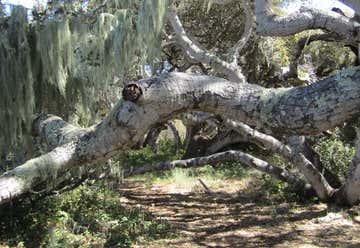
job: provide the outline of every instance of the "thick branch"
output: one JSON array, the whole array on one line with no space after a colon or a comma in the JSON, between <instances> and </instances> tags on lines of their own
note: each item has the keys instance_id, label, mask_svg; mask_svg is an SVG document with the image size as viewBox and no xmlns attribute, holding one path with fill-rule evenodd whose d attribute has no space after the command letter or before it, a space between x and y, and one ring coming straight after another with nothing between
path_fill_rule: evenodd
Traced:
<instances>
[{"instance_id":1,"label":"thick branch","mask_svg":"<svg viewBox=\"0 0 360 248\"><path fill-rule=\"evenodd\" d=\"M145 108L152 105L159 109L159 116L165 118L174 112L195 109L213 113L225 117L222 119L230 119L245 123L252 126L263 127L270 129L275 133L300 134L316 134L336 126L359 113L360 99L360 86L357 82L360 78L360 70L352 68L306 87L268 89L255 85L234 83L214 77L193 75L178 73L170 74L148 80L141 80L137 84L143 93L136 102L137 106Z\"/></svg>"},{"instance_id":2,"label":"thick branch","mask_svg":"<svg viewBox=\"0 0 360 248\"><path fill-rule=\"evenodd\" d=\"M234 130L239 132L249 139L249 141L259 144L269 150L279 154L289 161L296 165L296 166L304 175L307 180L308 180L315 190L320 198L324 200L329 198L334 194L334 189L329 185L327 181L324 177L310 161L299 151L294 150L280 141L273 137L259 132L242 123L238 123L233 121L227 121L228 125L232 127Z\"/></svg>"},{"instance_id":3,"label":"thick branch","mask_svg":"<svg viewBox=\"0 0 360 248\"><path fill-rule=\"evenodd\" d=\"M257 30L260 35L269 36L287 36L311 29L321 29L336 33L348 42L360 42L360 27L359 23L353 21L349 18L332 11L324 11L314 8L302 7L297 11L286 16L276 16L271 10L269 5L271 1L265 0L256 0L256 16L258 25Z\"/></svg>"},{"instance_id":4,"label":"thick branch","mask_svg":"<svg viewBox=\"0 0 360 248\"><path fill-rule=\"evenodd\" d=\"M36 184L37 186L40 178L40 183L49 182L59 176L59 174L64 172L76 163L79 159L74 151L75 147L73 143L71 143L64 146L56 148L51 152L37 158L31 159L24 164L2 175L0 179L0 203L6 202L23 194L23 193L31 191Z\"/></svg>"},{"instance_id":5,"label":"thick branch","mask_svg":"<svg viewBox=\"0 0 360 248\"><path fill-rule=\"evenodd\" d=\"M139 81L124 88L123 94L124 100L119 102L102 122L95 126L82 131L60 132L61 139L48 139L52 145L56 146L56 141L61 145L49 153L31 160L0 177L0 202L8 201L13 197L26 193L40 184L48 182L51 177L42 171L47 170L55 175L75 166L103 161L111 157L119 151L129 149L141 139L150 127L170 119L182 112L196 109L216 114L225 119L232 119L249 125L268 128L275 132L301 134L314 134L334 127L353 117L359 113L360 101L360 69L349 69L329 78L306 87L279 89L268 89L258 86L245 83L241 84L214 77L174 73ZM59 121L49 121L47 125L41 125L40 135L52 135L53 131L49 133L43 130L58 130L49 126ZM40 123L47 121L46 117ZM67 125L63 123L60 128Z\"/></svg>"}]
</instances>

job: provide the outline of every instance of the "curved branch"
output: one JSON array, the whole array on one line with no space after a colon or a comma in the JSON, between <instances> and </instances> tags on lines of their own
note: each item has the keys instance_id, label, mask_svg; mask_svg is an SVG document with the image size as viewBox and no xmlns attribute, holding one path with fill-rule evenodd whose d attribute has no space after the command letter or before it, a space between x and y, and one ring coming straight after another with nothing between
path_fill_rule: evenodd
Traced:
<instances>
[{"instance_id":1,"label":"curved branch","mask_svg":"<svg viewBox=\"0 0 360 248\"><path fill-rule=\"evenodd\" d=\"M146 136L145 140L142 147L149 146L153 152L156 152L157 150L156 143L158 139L160 134L166 127L164 123L161 123L157 125L156 126L151 128Z\"/></svg>"},{"instance_id":2,"label":"curved branch","mask_svg":"<svg viewBox=\"0 0 360 248\"><path fill-rule=\"evenodd\" d=\"M360 104L360 85L356 82L360 81L360 69L352 68L341 72L336 75L323 80L306 87L282 88L270 89L250 84L240 84L214 77L176 73L169 74L148 80L140 80L137 84L143 93L136 102L137 106L144 107L156 104L160 116L165 118L175 112L195 109L216 114L226 119L232 119L253 126L270 129L275 133L279 132L290 134L316 134L336 126L357 114Z\"/></svg>"},{"instance_id":3,"label":"curved branch","mask_svg":"<svg viewBox=\"0 0 360 248\"><path fill-rule=\"evenodd\" d=\"M0 203L27 192L36 187L51 180L52 175L61 174L73 166L91 164L108 159L113 156L120 150L130 149L136 143L143 138L148 129L157 123L166 121L185 111L198 110L214 113L225 119L232 119L253 126L263 127L278 132L292 134L315 134L330 129L359 114L360 104L360 70L356 68L343 71L336 75L306 87L269 89L245 83L241 84L214 77L177 73L167 74L139 81L126 87L123 93L123 100L119 101L105 119L97 125L78 133L74 131L70 132L60 132L61 139L51 139L54 146L58 141L60 146L47 154L31 160L0 177ZM59 121L49 121L47 125L41 125L40 135L51 135L54 131L44 133L43 129L54 130L49 124L55 124ZM48 121L44 118L40 123ZM52 172L49 176L46 172Z\"/></svg>"},{"instance_id":4,"label":"curved branch","mask_svg":"<svg viewBox=\"0 0 360 248\"><path fill-rule=\"evenodd\" d=\"M349 18L332 11L324 11L314 8L302 7L297 11L286 16L276 16L270 9L270 1L266 0L256 0L256 17L258 25L257 27L257 31L260 35L267 36L287 36L311 29L321 29L336 33L348 42L360 42L360 25Z\"/></svg>"},{"instance_id":5,"label":"curved branch","mask_svg":"<svg viewBox=\"0 0 360 248\"><path fill-rule=\"evenodd\" d=\"M221 132L216 136L214 141L206 148L206 150L205 154L212 154L220 151L229 146L234 144L248 142L248 140L242 135L236 132L231 130L229 132L228 130L224 132Z\"/></svg>"},{"instance_id":6,"label":"curved branch","mask_svg":"<svg viewBox=\"0 0 360 248\"><path fill-rule=\"evenodd\" d=\"M241 38L240 39L236 44L233 49L234 51L232 62L235 66L238 66L238 58L241 52L246 44L249 40L254 30L255 26L255 19L252 7L250 2L245 0L241 0L241 6L243 7L245 15L246 15L245 20L245 24L244 31Z\"/></svg>"},{"instance_id":7,"label":"curved branch","mask_svg":"<svg viewBox=\"0 0 360 248\"><path fill-rule=\"evenodd\" d=\"M263 146L267 149L281 155L286 159L291 162L295 164L298 169L303 173L305 177L310 183L321 199L325 200L329 198L333 195L335 191L329 184L325 178L309 160L299 151L297 151L284 144L272 136L261 133L242 123L238 123L233 121L227 121L227 125L231 127L236 131L242 134L249 139L249 141L259 144Z\"/></svg>"},{"instance_id":8,"label":"curved branch","mask_svg":"<svg viewBox=\"0 0 360 248\"><path fill-rule=\"evenodd\" d=\"M269 164L269 163L253 156L249 154L240 151L230 150L229 151L217 153L207 156L181 160L167 161L153 165L148 165L129 169L124 172L125 176L144 174L150 172L167 170L172 169L176 167L187 168L209 164L218 164L219 162L230 161L234 161L239 162L245 165L268 174L269 174L294 186L298 189L308 189L310 186L293 174L287 170L277 166Z\"/></svg>"},{"instance_id":9,"label":"curved branch","mask_svg":"<svg viewBox=\"0 0 360 248\"><path fill-rule=\"evenodd\" d=\"M178 43L190 58L200 62L206 64L211 67L218 72L225 74L230 80L240 82L245 82L245 78L238 66L229 63L210 53L202 48L198 45L194 43L191 39L186 33L178 16L175 12L169 10L167 16L171 24L176 35L176 39Z\"/></svg>"}]
</instances>

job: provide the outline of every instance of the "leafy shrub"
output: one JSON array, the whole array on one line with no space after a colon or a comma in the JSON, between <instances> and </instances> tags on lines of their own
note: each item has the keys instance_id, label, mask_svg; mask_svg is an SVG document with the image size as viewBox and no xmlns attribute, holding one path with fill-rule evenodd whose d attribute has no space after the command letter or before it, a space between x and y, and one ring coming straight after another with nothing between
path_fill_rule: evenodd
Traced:
<instances>
[{"instance_id":1,"label":"leafy shrub","mask_svg":"<svg viewBox=\"0 0 360 248\"><path fill-rule=\"evenodd\" d=\"M335 174L339 176L339 178L343 180L346 175L353 156L354 156L354 148L342 142L337 135L333 135L335 136L329 138L325 137L320 139L314 147L316 151L320 154L322 162L324 166Z\"/></svg>"}]
</instances>

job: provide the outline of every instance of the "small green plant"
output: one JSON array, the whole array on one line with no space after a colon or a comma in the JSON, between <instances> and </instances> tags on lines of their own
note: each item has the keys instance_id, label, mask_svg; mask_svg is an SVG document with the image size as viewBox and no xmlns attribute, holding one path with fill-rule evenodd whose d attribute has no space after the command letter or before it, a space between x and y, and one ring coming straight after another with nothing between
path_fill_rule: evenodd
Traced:
<instances>
[{"instance_id":1,"label":"small green plant","mask_svg":"<svg viewBox=\"0 0 360 248\"><path fill-rule=\"evenodd\" d=\"M266 174L262 174L262 180L261 191L265 192L267 196L267 198L274 202L278 203L281 202L314 202L318 200L317 198L313 198L303 197L303 192L297 192L289 185L285 182L284 182Z\"/></svg>"}]
</instances>

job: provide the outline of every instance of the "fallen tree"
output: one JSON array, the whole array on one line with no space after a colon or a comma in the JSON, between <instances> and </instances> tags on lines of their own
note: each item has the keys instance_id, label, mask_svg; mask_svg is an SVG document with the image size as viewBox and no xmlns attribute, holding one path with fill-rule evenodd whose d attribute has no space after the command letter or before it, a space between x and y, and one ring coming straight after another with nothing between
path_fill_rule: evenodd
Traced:
<instances>
[{"instance_id":1,"label":"fallen tree","mask_svg":"<svg viewBox=\"0 0 360 248\"><path fill-rule=\"evenodd\" d=\"M148 130L179 116L183 113L195 110L209 113L224 122L228 129L237 133L240 137L228 141L245 140L258 145L274 153L278 153L293 164L306 180L301 179L298 174L268 163L252 155L237 151L231 151L176 161L169 161L155 165L149 165L133 169L125 169L124 175L142 174L149 171L170 169L174 167L187 167L223 161L235 160L276 177L304 190L311 186L321 200L353 204L360 202L360 190L359 141L356 142L356 152L349 175L341 186L331 185L328 174L323 173L323 167L315 162L306 150L303 135L316 135L358 117L360 104L360 69L356 67L343 70L334 75L305 87L267 88L258 85L254 82L248 83L239 65L242 51L253 35L254 17L256 13L257 21L257 32L262 35L284 36L305 30L320 28L336 34L336 39L345 39L347 44L353 45L359 42L358 27L359 23L352 19L330 11L321 11L307 7L305 13L299 14L303 9L284 17L275 16L270 10L269 1L256 1L255 12L251 13L252 7L245 3L246 18L244 32L238 42L230 50L230 62L215 55L199 45L193 39L184 29L175 11L169 11L167 17L174 33L168 36L170 43L175 42L194 65L208 66L229 80L213 76L184 73L166 73L126 84L122 92L122 97L102 121L96 125L85 128L75 126L54 115L38 115L33 122L33 134L40 137L47 144L48 152L38 157L31 159L0 176L0 204L37 192L50 192L66 186L67 181L72 178L71 172L81 168L90 169L123 151L127 151L143 140ZM26 39L26 24L22 24L23 36L9 32L9 44L16 47ZM17 66L25 60L30 70L30 52L26 50L20 52L24 57L18 57ZM58 59L66 68L55 66L55 72L68 74L67 60ZM120 38L116 35L106 43L99 41L106 49ZM61 34L70 35L70 27L68 23L60 28ZM103 24L114 16L102 15L99 22ZM126 12L116 13L121 20L128 21ZM91 176L88 170L84 171L80 181ZM213 3L227 5L232 1L217 1ZM29 73L26 80L31 81L34 73ZM47 61L40 56L43 68ZM7 79L4 75L1 79L5 86ZM11 60L5 68L12 68ZM115 58L119 52L115 46ZM110 73L107 69L98 73ZM18 23L14 22L11 27L15 28ZM36 71L38 77L42 79L39 71ZM56 49L63 48L57 43ZM125 59L129 56L120 53ZM155 26L159 28L161 20ZM3 58L9 58L5 52ZM65 86L58 89L65 91ZM131 43L134 37L129 37ZM65 56L71 56L64 51ZM23 117L22 111L18 116ZM64 42L65 47L70 45ZM80 73L75 70L71 73ZM15 74L14 78L19 81Z\"/></svg>"},{"instance_id":2,"label":"fallen tree","mask_svg":"<svg viewBox=\"0 0 360 248\"><path fill-rule=\"evenodd\" d=\"M357 82L360 78L360 69L353 68L343 71L339 74L309 86L296 88L267 89L253 84L240 84L214 77L174 73L140 81L134 84L130 84L123 89L123 100L118 103L101 123L86 129L77 129L72 126L53 116L38 117L34 125L34 130L48 143L55 147L52 151L37 158L32 159L10 171L6 172L0 179L0 202L8 201L32 190L39 185L48 183L56 177L60 176L73 167L83 164L94 163L108 159L120 150L126 150L138 142L152 125L172 118L179 113L195 109L213 113L225 119L231 119L261 128L270 129L273 133L304 134L315 134L332 128L356 116L360 105L360 88ZM357 202L359 194L348 190L356 187L358 170L354 169L351 181L345 182L345 196L349 198L351 203ZM323 200L334 196L335 190L330 189L318 194ZM321 180L313 181L321 185L326 184L326 180L320 176ZM306 164L305 169L310 165Z\"/></svg>"}]
</instances>

